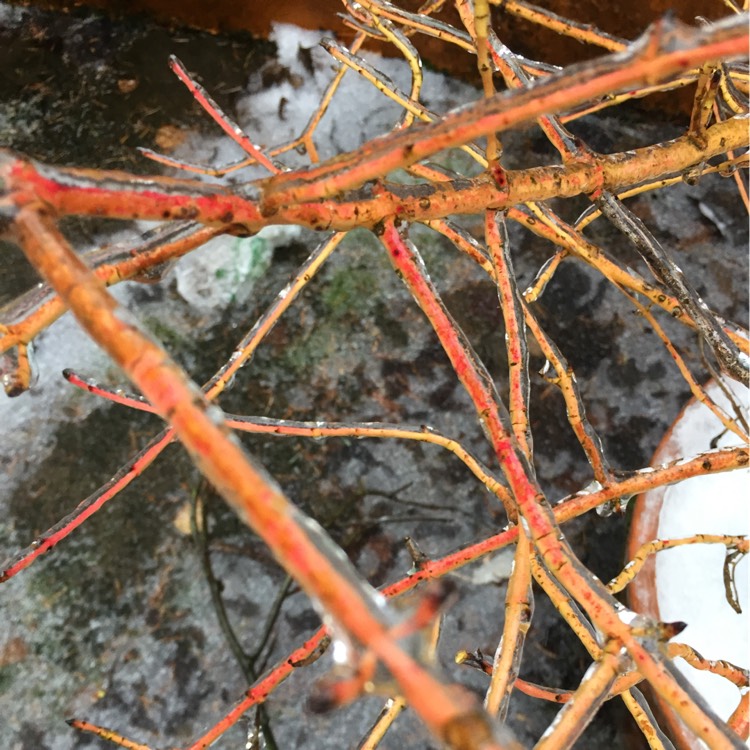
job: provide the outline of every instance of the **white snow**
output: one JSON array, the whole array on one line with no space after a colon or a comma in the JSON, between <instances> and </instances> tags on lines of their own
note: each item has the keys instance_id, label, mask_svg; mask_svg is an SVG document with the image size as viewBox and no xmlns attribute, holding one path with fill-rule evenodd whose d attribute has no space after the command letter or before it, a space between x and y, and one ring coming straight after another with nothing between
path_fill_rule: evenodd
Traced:
<instances>
[{"instance_id":1,"label":"white snow","mask_svg":"<svg viewBox=\"0 0 750 750\"><path fill-rule=\"evenodd\" d=\"M499 551L497 554L487 556L482 558L482 562L470 568L468 573L458 574L475 585L498 584L507 581L512 573L514 564L514 550L510 548Z\"/></svg>"},{"instance_id":2,"label":"white snow","mask_svg":"<svg viewBox=\"0 0 750 750\"><path fill-rule=\"evenodd\" d=\"M275 24L270 38L277 44L277 68L286 72L277 76L278 82L269 86L262 86L263 70L253 74L237 106L239 124L255 144L266 150L291 141L302 133L334 75L337 64L319 44L326 34L286 24ZM240 302L250 294L253 280L259 277L271 261L273 247L301 238L300 227L276 226L266 228L252 239L220 237L180 261L175 270L178 294L203 313L219 312L232 302ZM403 110L352 71L348 71L314 133L313 139L321 160L355 148L376 136L390 131L398 122ZM217 129L216 137L193 134L172 156L190 163L208 163L221 166L241 161L245 156L240 147ZM429 108L442 113L462 102L476 98L476 91L467 85L426 70L421 101ZM389 59L367 52L367 60L405 89L409 89L409 69L403 59ZM224 178L205 177L206 181L244 182L268 176L266 169L255 166L233 172ZM295 168L309 163L309 158L292 150L278 156L276 161ZM302 61L303 57L312 60L312 71ZM177 170L175 176L185 176Z\"/></svg>"},{"instance_id":3,"label":"white snow","mask_svg":"<svg viewBox=\"0 0 750 750\"><path fill-rule=\"evenodd\" d=\"M208 242L177 265L174 270L177 293L195 309L203 313L204 319L217 320L229 304L243 304L250 298L255 282L266 271L272 260L274 247L295 239L302 231L297 227L281 227L273 226L265 228L253 237L238 237L220 236Z\"/></svg>"},{"instance_id":4,"label":"white snow","mask_svg":"<svg viewBox=\"0 0 750 750\"><path fill-rule=\"evenodd\" d=\"M723 571L726 547L716 544L699 544L659 552L656 561L657 598L662 621L684 621L689 625L679 638L708 659L723 659L745 668L750 667L750 629L748 625L748 556L737 565L735 575L742 615L737 613L729 606L724 592ZM687 537L697 533L747 535L750 531L750 470L741 470L690 479L668 488L665 494L658 530L658 539ZM673 457L695 455L709 449L712 440L724 429L707 407L696 402L689 405L673 429L672 440ZM738 689L722 677L703 671L697 671L678 658L677 666L723 719L728 719L741 698ZM749 391L741 385L732 382L732 389L747 414ZM714 384L708 392L719 405L729 410L728 401ZM718 440L718 447L741 444L737 436L729 432Z\"/></svg>"}]
</instances>

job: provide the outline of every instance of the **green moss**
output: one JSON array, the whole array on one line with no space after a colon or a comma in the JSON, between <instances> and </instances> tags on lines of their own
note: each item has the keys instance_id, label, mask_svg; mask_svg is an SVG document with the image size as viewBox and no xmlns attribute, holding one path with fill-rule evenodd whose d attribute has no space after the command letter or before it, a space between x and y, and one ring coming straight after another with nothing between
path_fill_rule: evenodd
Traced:
<instances>
[{"instance_id":1,"label":"green moss","mask_svg":"<svg viewBox=\"0 0 750 750\"><path fill-rule=\"evenodd\" d=\"M16 668L13 664L0 666L0 694L4 693L11 688L15 676Z\"/></svg>"},{"instance_id":2,"label":"green moss","mask_svg":"<svg viewBox=\"0 0 750 750\"><path fill-rule=\"evenodd\" d=\"M321 326L316 328L307 337L297 337L287 345L275 363L274 367L279 366L278 371L281 377L286 378L291 374L296 377L305 374L310 375L310 371L335 349L335 338L331 333L330 329Z\"/></svg>"},{"instance_id":3,"label":"green moss","mask_svg":"<svg viewBox=\"0 0 750 750\"><path fill-rule=\"evenodd\" d=\"M327 283L321 294L321 299L329 314L336 320L351 318L361 319L373 306L373 296L377 289L377 278L368 268L342 268Z\"/></svg>"},{"instance_id":4,"label":"green moss","mask_svg":"<svg viewBox=\"0 0 750 750\"><path fill-rule=\"evenodd\" d=\"M180 351L184 349L192 347L192 343L185 340L183 336L175 329L168 325L160 318L153 316L149 316L142 319L142 323L153 336L163 345L167 348L173 351Z\"/></svg>"},{"instance_id":5,"label":"green moss","mask_svg":"<svg viewBox=\"0 0 750 750\"><path fill-rule=\"evenodd\" d=\"M160 460L160 467L141 478L93 515L50 553L37 561L28 580L30 594L37 600L39 613L55 612L55 627L46 629L45 643L35 645L45 657L72 665L79 659L79 650L88 651L93 645L80 640L79 635L88 631L91 621L101 617L110 617L113 610L126 617L141 597L140 587L157 564L156 553L170 532L174 509L166 499L173 495L175 478L187 467L187 457L170 449ZM151 415L136 415L113 407L94 412L82 423L63 425L57 434L57 448L15 495L8 508L19 538L29 541L70 512L132 454L133 442L143 445L157 423Z\"/></svg>"}]
</instances>

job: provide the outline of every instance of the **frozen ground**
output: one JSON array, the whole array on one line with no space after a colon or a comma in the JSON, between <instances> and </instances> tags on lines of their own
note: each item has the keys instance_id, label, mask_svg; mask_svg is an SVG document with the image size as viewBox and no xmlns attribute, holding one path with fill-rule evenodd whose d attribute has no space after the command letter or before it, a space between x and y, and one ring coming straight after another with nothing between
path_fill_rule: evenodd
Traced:
<instances>
[{"instance_id":1,"label":"frozen ground","mask_svg":"<svg viewBox=\"0 0 750 750\"><path fill-rule=\"evenodd\" d=\"M71 714L110 726L156 748L187 745L231 706L245 685L218 629L196 550L185 530L185 512L200 483L188 460L173 446L152 470L44 559L0 589L6 626L0 632L0 746L12 750L70 750L98 745L64 726ZM1 8L0 142L51 162L146 170L154 167L135 156L135 145L151 146L165 124L188 136L174 155L215 164L233 161L239 154L199 112L166 67L167 55L175 52L264 147L299 132L332 72L312 33L278 26L274 46L183 31L168 33L141 22L117 23L81 13L67 16ZM290 418L381 420L431 424L491 460L448 363L370 234L354 232L221 401L227 411ZM490 534L504 520L462 466L432 447L378 441L247 441L246 445L268 466L293 499L322 521L376 586L401 576L411 566L401 540L410 533L434 556ZM120 376L65 317L40 338L37 357L41 379L31 392L13 401L0 395L0 550L10 555L71 509L159 431L158 419L101 403L65 384L58 373L66 366L103 381L121 384ZM612 461L620 468L643 467L687 396L667 355L644 335L643 326L605 282L580 265L565 264L543 298L539 315L579 373L592 420L602 432ZM312 232L273 228L252 239L215 241L184 260L159 285L125 285L116 291L200 383L213 372L306 256L317 239ZM747 235L730 185L718 179L639 199L637 208L678 252L687 272L702 280L708 301L727 317L746 324L746 253ZM213 561L233 620L247 649L255 644L283 577L266 553L215 499L210 499ZM450 675L480 691L485 678L451 665L454 651L479 647L492 654L501 630L505 558L499 555L492 566L469 567L457 579L460 597L446 621L441 662ZM496 293L470 265L426 232L416 237L451 309L502 386L505 368L496 325ZM329 666L326 659L293 675L267 706L281 748L352 747L382 707L378 697L331 715L313 716L300 709L300 696ZM561 401L538 380L533 425L541 481L553 499L578 489L589 480L586 464L570 438ZM318 131L318 146L325 157L391 128L398 110L368 85L352 76ZM550 609L539 601L522 676L549 685L573 687L588 666L585 656ZM567 531L584 561L605 581L619 570L626 529L624 519L590 517ZM592 120L582 128L592 147L607 151L658 140L670 124ZM317 626L317 617L303 596L294 593L285 601L268 662L282 658ZM625 716L614 701L577 744L583 750L625 747ZM511 724L527 745L540 736L556 709L520 696L513 701ZM424 103L438 113L478 95L469 87L427 72ZM0 305L35 281L13 246L4 245L0 263ZM549 247L517 232L517 267L525 283L550 253ZM69 221L65 229L79 248L111 240L113 227L103 222ZM400 719L391 747L430 748L430 741L409 713ZM532 161L549 157L540 136L509 136L505 149ZM215 746L233 750L244 745L247 727L242 724ZM397 81L404 80L403 64L376 62ZM136 80L137 89L124 95L117 83ZM595 226L596 240L622 243ZM116 226L118 239L138 228ZM231 179L251 179L252 170Z\"/></svg>"}]
</instances>

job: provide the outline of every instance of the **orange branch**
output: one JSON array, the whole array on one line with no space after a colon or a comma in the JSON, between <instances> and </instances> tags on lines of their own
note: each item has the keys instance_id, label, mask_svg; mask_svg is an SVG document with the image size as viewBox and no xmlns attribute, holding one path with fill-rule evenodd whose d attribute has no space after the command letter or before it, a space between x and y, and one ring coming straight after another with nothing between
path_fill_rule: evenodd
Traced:
<instances>
[{"instance_id":1,"label":"orange branch","mask_svg":"<svg viewBox=\"0 0 750 750\"><path fill-rule=\"evenodd\" d=\"M435 734L451 744L457 740L467 723L473 726L474 747L498 748L506 747L492 741L492 730L467 693L458 697L418 664L389 634L389 612L321 528L295 508L260 467L256 465L226 430L221 411L211 406L198 388L189 380L160 347L139 330L128 312L119 307L93 273L80 261L49 218L31 207L20 210L15 225L27 257L54 287L90 335L112 356L164 418L169 420L175 432L192 457L195 464L247 524L262 537L281 564L300 584L352 637L372 650L397 680L405 698Z\"/></svg>"}]
</instances>

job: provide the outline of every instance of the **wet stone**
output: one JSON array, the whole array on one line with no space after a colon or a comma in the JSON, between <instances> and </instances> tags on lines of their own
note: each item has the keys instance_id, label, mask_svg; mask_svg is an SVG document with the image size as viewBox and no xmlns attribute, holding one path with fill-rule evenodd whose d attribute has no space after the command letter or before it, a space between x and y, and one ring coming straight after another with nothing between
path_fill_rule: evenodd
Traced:
<instances>
[{"instance_id":1,"label":"wet stone","mask_svg":"<svg viewBox=\"0 0 750 750\"><path fill-rule=\"evenodd\" d=\"M72 750L95 744L63 723L71 714L108 726L153 747L187 746L225 713L248 687L219 627L189 523L190 505L198 491L208 510L209 551L230 619L245 651L256 649L284 577L267 549L200 481L181 448L172 445L147 472L32 567L0 587L0 605L11 617L0 635L0 741L0 748ZM184 31L167 32L137 20L122 24L78 13L64 16L19 9L1 32L0 143L57 163L148 170L153 166L135 156L135 145L149 145L162 126L212 128L166 68L166 52L175 51L232 114L236 94L251 75L256 90L289 86L312 65L314 78L323 75L315 54L297 69L268 43ZM494 459L446 356L373 235L356 231L341 246L274 329L219 402L230 413L316 421L381 421L426 424L456 439L493 469ZM241 440L300 508L318 521L376 587L402 577L414 564L402 539L409 535L430 558L495 533L507 523L501 508L456 457L433 445L396 440L333 438L313 441L241 434ZM3 556L21 549L126 464L163 426L155 416L104 404L58 380L63 367L74 366L116 388L125 386L122 374L106 363L68 318L39 338L41 384L4 410L0 437L0 543ZM669 356L616 290L575 259L566 260L533 310L575 368L592 425L603 435L606 451L618 469L643 467L686 397ZM198 383L208 380L295 272L319 238L313 231L275 240L267 264L248 296L231 299L219 311L190 304L174 272L155 285L116 292ZM705 284L708 304L743 323L747 253L735 253L746 234L735 216L729 180L706 180L643 200L633 207L670 242L678 241L682 270ZM501 394L507 390L504 334L495 291L475 266L425 229L412 235L445 302L490 370ZM280 748L353 747L382 707L383 697L368 697L340 711L312 716L299 708L331 666L330 654L292 675L271 698L266 709ZM457 601L447 614L438 659L445 673L481 695L487 678L452 661L459 648L493 654L501 632L505 579L478 584L469 567L456 575ZM561 396L546 380L532 378L532 422L540 483L553 501L591 481L589 466L570 433ZM588 665L587 656L548 602L539 595L521 675L532 681L568 688L575 686ZM566 534L586 564L604 581L618 572L626 529L625 518L588 515L566 527ZM320 623L308 599L292 586L257 670L287 657ZM603 118L583 134L599 148L627 148L662 137L660 129ZM553 718L558 708L514 694L509 724L530 747ZM612 700L576 745L583 750L622 749L623 708ZM513 261L523 289L551 253L550 245L511 226ZM4 302L36 281L18 254L0 254L0 293ZM640 268L621 239L598 220L590 235L624 264ZM426 747L430 739L409 711L397 722L398 747ZM103 235L106 223L71 219L65 229L75 241L87 245ZM245 747L252 715L213 746L225 750ZM518 144L531 164L543 161L529 136L508 134L508 153ZM695 250L683 235L688 211L701 233ZM678 346L692 346L691 334L675 323L668 328ZM531 372L544 364L540 351L531 347ZM696 201L711 202L712 212L696 210ZM333 134L355 140L360 131Z\"/></svg>"}]
</instances>

